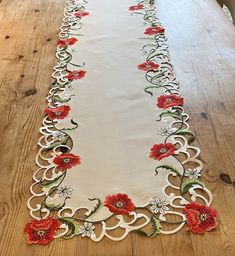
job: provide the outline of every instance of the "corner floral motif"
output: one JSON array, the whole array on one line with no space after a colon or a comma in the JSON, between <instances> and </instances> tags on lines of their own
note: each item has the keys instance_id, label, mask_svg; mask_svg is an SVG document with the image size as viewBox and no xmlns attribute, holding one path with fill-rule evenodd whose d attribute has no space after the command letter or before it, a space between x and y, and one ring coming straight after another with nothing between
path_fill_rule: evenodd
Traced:
<instances>
[{"instance_id":1,"label":"corner floral motif","mask_svg":"<svg viewBox=\"0 0 235 256\"><path fill-rule=\"evenodd\" d=\"M217 211L214 209L210 207L203 205L199 205L198 203L194 202L193 203L187 204L183 211L184 212L187 219L188 226L188 230L191 231L196 234L203 234L216 228L217 224L217 220L216 219L217 215Z\"/></svg>"},{"instance_id":2,"label":"corner floral motif","mask_svg":"<svg viewBox=\"0 0 235 256\"><path fill-rule=\"evenodd\" d=\"M60 226L61 224L58 220L51 217L48 218L39 220L32 220L28 223L26 225L24 230L25 230L27 241L29 244L33 244L46 245L53 240L57 230Z\"/></svg>"}]
</instances>

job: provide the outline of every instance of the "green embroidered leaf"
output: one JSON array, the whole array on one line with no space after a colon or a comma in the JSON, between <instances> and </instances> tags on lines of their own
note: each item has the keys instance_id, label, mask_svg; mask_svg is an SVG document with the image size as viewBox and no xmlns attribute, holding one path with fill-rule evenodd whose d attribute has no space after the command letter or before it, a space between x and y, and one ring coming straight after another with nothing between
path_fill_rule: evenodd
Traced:
<instances>
[{"instance_id":1,"label":"green embroidered leaf","mask_svg":"<svg viewBox=\"0 0 235 256\"><path fill-rule=\"evenodd\" d=\"M156 121L161 121L163 117L170 117L180 120L182 120L182 118L179 112L177 111L171 112L173 111L166 111L168 112L164 112L159 115L160 118L161 119Z\"/></svg>"},{"instance_id":2,"label":"green embroidered leaf","mask_svg":"<svg viewBox=\"0 0 235 256\"><path fill-rule=\"evenodd\" d=\"M159 234L160 234L161 229L161 225L159 220L153 216L151 218L152 229L152 233L150 234L148 234L144 231L140 229L134 230L131 232L136 233L141 236L146 237L152 238Z\"/></svg>"},{"instance_id":3,"label":"green embroidered leaf","mask_svg":"<svg viewBox=\"0 0 235 256\"><path fill-rule=\"evenodd\" d=\"M40 181L40 185L45 188L50 188L52 185L57 186L62 182L66 173L65 171L64 173L57 177L51 180L44 180Z\"/></svg>"},{"instance_id":4,"label":"green embroidered leaf","mask_svg":"<svg viewBox=\"0 0 235 256\"><path fill-rule=\"evenodd\" d=\"M191 137L189 138L188 141L189 146L195 139L195 135L191 132L186 130L182 130L178 131L174 134L179 135L187 135Z\"/></svg>"},{"instance_id":5,"label":"green embroidered leaf","mask_svg":"<svg viewBox=\"0 0 235 256\"><path fill-rule=\"evenodd\" d=\"M87 217L87 218L91 216L97 212L97 211L103 207L103 206L100 199L96 198L91 199L87 198L91 201L93 201L97 200L98 201L95 207L94 208Z\"/></svg>"},{"instance_id":6,"label":"green embroidered leaf","mask_svg":"<svg viewBox=\"0 0 235 256\"><path fill-rule=\"evenodd\" d=\"M58 102L62 103L67 102L71 100L71 97L70 97L67 99L63 99L56 95L57 96L52 96L52 101L54 102Z\"/></svg>"},{"instance_id":7,"label":"green embroidered leaf","mask_svg":"<svg viewBox=\"0 0 235 256\"><path fill-rule=\"evenodd\" d=\"M152 215L151 221L152 225L152 229L153 231L151 235L148 236L151 238L156 237L156 235L160 234L161 230L161 225L159 220L153 216Z\"/></svg>"},{"instance_id":8,"label":"green embroidered leaf","mask_svg":"<svg viewBox=\"0 0 235 256\"><path fill-rule=\"evenodd\" d=\"M145 88L144 91L150 95L151 96L153 96L153 93L148 89L156 89L160 87L161 86L156 86L158 85L154 86L150 86Z\"/></svg>"},{"instance_id":9,"label":"green embroidered leaf","mask_svg":"<svg viewBox=\"0 0 235 256\"><path fill-rule=\"evenodd\" d=\"M136 233L141 236L144 237L149 237L149 235L147 233L140 229L135 230L131 231L132 233Z\"/></svg>"},{"instance_id":10,"label":"green embroidered leaf","mask_svg":"<svg viewBox=\"0 0 235 256\"><path fill-rule=\"evenodd\" d=\"M175 173L179 176L181 176L180 172L175 168L167 165L161 165L157 167L156 167L155 171L157 176L158 172L158 169L162 168L165 169L169 170Z\"/></svg>"},{"instance_id":11,"label":"green embroidered leaf","mask_svg":"<svg viewBox=\"0 0 235 256\"><path fill-rule=\"evenodd\" d=\"M194 187L194 185L198 185L202 187L203 188L205 186L204 183L203 183L198 180L192 179L190 180L189 178L188 180L184 181L181 186L181 194L183 195L188 192L190 188Z\"/></svg>"},{"instance_id":12,"label":"green embroidered leaf","mask_svg":"<svg viewBox=\"0 0 235 256\"><path fill-rule=\"evenodd\" d=\"M61 129L62 133L64 131L69 131L74 130L78 127L78 123L76 122L72 119L71 118L71 122L74 126L71 128L67 128Z\"/></svg>"},{"instance_id":13,"label":"green embroidered leaf","mask_svg":"<svg viewBox=\"0 0 235 256\"><path fill-rule=\"evenodd\" d=\"M68 231L64 236L63 234L63 238L67 239L71 239L72 238L76 235L78 235L80 230L80 226L75 219L67 217L63 217L65 218L60 218L59 220L68 226Z\"/></svg>"}]
</instances>

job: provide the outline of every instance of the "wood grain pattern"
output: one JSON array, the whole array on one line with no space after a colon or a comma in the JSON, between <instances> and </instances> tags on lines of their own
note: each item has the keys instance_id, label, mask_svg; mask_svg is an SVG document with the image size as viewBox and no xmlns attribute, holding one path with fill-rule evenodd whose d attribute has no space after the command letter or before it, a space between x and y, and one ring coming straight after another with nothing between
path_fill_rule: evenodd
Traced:
<instances>
[{"instance_id":1,"label":"wood grain pattern","mask_svg":"<svg viewBox=\"0 0 235 256\"><path fill-rule=\"evenodd\" d=\"M0 158L0 230L1 234L0 245L0 255L4 256L21 255L28 256L32 255L57 256L72 255L93 256L169 256L173 255L188 256L204 255L209 256L235 256L235 205L233 201L235 194L235 100L235 28L226 17L215 0L180 0L176 1L168 0L158 0L159 14L162 22L166 28L172 59L178 78L182 84L182 90L186 103L186 109L191 117L190 125L197 135L196 144L202 149L201 158L204 163L204 180L212 191L214 195L214 207L219 211L219 226L217 230L202 236L192 234L183 230L177 234L169 236L162 235L152 240L139 237L134 234L127 237L124 241L116 243L105 239L100 243L95 243L87 239L78 238L67 241L60 239L54 241L48 246L30 246L26 244L23 229L29 218L26 202L30 196L29 188L35 167L34 160L37 150L36 144L39 134L38 130L41 124L52 68L55 62L55 50L59 27L62 19L65 0L1 0L0 5L0 71L0 139L1 143ZM220 179L221 174L229 175L232 182L225 182Z\"/></svg>"}]
</instances>

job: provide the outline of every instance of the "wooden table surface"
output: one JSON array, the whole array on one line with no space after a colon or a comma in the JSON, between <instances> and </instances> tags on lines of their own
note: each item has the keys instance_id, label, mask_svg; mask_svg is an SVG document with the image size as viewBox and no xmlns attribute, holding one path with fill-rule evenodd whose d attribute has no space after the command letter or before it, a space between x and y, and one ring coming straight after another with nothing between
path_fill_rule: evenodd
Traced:
<instances>
[{"instance_id":1,"label":"wooden table surface","mask_svg":"<svg viewBox=\"0 0 235 256\"><path fill-rule=\"evenodd\" d=\"M55 240L48 246L30 246L26 244L23 228L29 217L26 202L30 196L29 188L35 167L34 161L37 151L37 140L45 106L45 99L51 79L50 75L56 60L55 55L56 42L58 38L58 29L62 20L65 0L0 0L0 7L0 114L0 140L1 144L0 155L0 230L1 234L0 245L0 256L7 256L15 255L20 256L39 255L62 256L66 255L93 256L195 256L199 255L228 256L235 256L235 132L235 28L221 10L215 0L158 0L159 14L168 36L172 61L175 65L177 75L182 84L182 90L186 103L186 110L191 116L190 124L197 136L196 144L202 149L201 158L204 163L204 180L212 191L214 196L213 206L219 211L219 225L217 230L202 236L190 233L183 230L177 234L168 236L162 235L152 239L142 238L134 234L128 236L123 242L115 242L105 239L99 243L95 243L87 239L75 238L69 241L61 239Z\"/></svg>"}]
</instances>

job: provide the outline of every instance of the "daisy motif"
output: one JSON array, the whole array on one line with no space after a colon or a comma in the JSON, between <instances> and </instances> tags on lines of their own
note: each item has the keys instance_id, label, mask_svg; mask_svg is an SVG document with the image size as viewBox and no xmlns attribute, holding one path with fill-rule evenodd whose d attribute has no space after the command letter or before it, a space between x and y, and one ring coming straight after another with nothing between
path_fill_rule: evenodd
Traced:
<instances>
[{"instance_id":1,"label":"daisy motif","mask_svg":"<svg viewBox=\"0 0 235 256\"><path fill-rule=\"evenodd\" d=\"M57 189L56 193L57 195L58 193L59 197L63 197L66 198L72 195L72 193L73 189L71 187L67 185L62 185L58 188Z\"/></svg>"},{"instance_id":2,"label":"daisy motif","mask_svg":"<svg viewBox=\"0 0 235 256\"><path fill-rule=\"evenodd\" d=\"M189 177L189 179L198 179L201 175L201 171L197 168L193 169L189 169L185 171L185 176Z\"/></svg>"},{"instance_id":3,"label":"daisy motif","mask_svg":"<svg viewBox=\"0 0 235 256\"><path fill-rule=\"evenodd\" d=\"M176 129L171 128L167 127L163 127L165 128L159 128L157 131L157 133L161 135L162 136L168 136L175 132Z\"/></svg>"},{"instance_id":4,"label":"daisy motif","mask_svg":"<svg viewBox=\"0 0 235 256\"><path fill-rule=\"evenodd\" d=\"M157 213L163 214L167 211L169 211L169 208L165 205L168 205L169 204L166 198L160 198L156 197L152 199L151 198L150 204L151 204L150 208L151 212L156 214Z\"/></svg>"},{"instance_id":5,"label":"daisy motif","mask_svg":"<svg viewBox=\"0 0 235 256\"><path fill-rule=\"evenodd\" d=\"M53 142L60 141L58 142L65 141L67 136L66 135L66 134L59 131L56 131L52 133L52 140Z\"/></svg>"},{"instance_id":6,"label":"daisy motif","mask_svg":"<svg viewBox=\"0 0 235 256\"><path fill-rule=\"evenodd\" d=\"M93 233L94 235L94 232L95 226L91 225L93 224L89 222L84 222L83 226L80 226L80 228L79 235L80 233L82 237L90 237Z\"/></svg>"}]
</instances>

